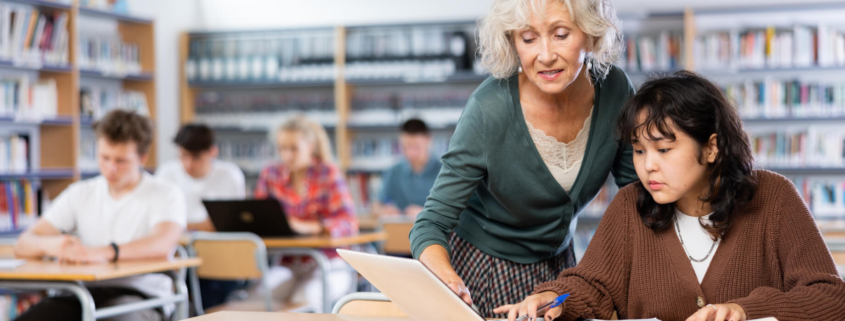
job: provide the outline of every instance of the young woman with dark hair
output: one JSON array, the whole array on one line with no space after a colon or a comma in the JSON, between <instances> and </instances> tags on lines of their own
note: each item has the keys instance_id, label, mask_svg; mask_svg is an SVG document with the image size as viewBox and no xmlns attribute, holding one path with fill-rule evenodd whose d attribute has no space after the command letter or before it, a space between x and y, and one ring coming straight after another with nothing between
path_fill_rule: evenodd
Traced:
<instances>
[{"instance_id":1,"label":"young woman with dark hair","mask_svg":"<svg viewBox=\"0 0 845 321\"><path fill-rule=\"evenodd\" d=\"M669 76L648 81L624 107L617 126L619 140L634 145L633 162L640 181L622 189L610 205L580 264L561 273L556 280L540 285L521 303L497 308L496 313L509 313L509 319L526 314L533 319L539 315L547 319L610 318L615 310L620 318L658 318L663 320L712 321L738 321L773 316L780 320L841 320L845 314L845 286L810 213L791 182L779 175L765 170L754 170L749 143L736 110L727 102L718 87L694 73L682 71ZM565 293L571 294L562 306L538 314L537 307Z\"/></svg>"}]
</instances>

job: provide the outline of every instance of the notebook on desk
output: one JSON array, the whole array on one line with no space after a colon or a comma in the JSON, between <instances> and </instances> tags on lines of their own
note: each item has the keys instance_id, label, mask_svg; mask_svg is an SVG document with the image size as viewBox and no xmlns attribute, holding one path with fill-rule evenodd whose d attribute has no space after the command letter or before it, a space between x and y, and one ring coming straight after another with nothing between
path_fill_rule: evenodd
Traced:
<instances>
[{"instance_id":1,"label":"notebook on desk","mask_svg":"<svg viewBox=\"0 0 845 321\"><path fill-rule=\"evenodd\" d=\"M16 268L25 264L27 260L19 259L0 259L0 269L3 269L8 270Z\"/></svg>"}]
</instances>

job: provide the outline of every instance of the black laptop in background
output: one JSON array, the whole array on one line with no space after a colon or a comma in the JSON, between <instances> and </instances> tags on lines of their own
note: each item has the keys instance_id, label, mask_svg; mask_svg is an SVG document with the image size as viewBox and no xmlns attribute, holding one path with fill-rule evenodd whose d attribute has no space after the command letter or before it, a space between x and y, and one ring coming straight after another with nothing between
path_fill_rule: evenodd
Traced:
<instances>
[{"instance_id":1,"label":"black laptop in background","mask_svg":"<svg viewBox=\"0 0 845 321\"><path fill-rule=\"evenodd\" d=\"M204 200L203 203L215 228L219 232L250 232L262 237L290 237L298 235L290 227L280 202L274 199L265 199L261 200Z\"/></svg>"}]
</instances>

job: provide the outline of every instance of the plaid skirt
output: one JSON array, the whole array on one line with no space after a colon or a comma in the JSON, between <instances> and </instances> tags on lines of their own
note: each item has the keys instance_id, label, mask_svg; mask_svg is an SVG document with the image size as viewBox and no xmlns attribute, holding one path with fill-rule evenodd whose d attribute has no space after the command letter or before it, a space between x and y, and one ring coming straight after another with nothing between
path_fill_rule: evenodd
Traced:
<instances>
[{"instance_id":1,"label":"plaid skirt","mask_svg":"<svg viewBox=\"0 0 845 321\"><path fill-rule=\"evenodd\" d=\"M481 315L486 318L507 318L507 314L494 314L493 310L501 305L518 303L533 292L535 286L555 279L565 269L577 265L572 244L563 252L558 255L533 264L521 264L494 257L483 252L452 232L450 240L451 256L450 260L457 273L466 284L469 289L473 302Z\"/></svg>"}]
</instances>

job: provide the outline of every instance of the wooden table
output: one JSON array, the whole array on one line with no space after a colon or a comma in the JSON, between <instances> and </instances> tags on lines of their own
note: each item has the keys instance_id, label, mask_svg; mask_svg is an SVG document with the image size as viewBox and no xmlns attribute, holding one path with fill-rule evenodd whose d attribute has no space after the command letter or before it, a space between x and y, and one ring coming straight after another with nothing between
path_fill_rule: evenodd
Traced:
<instances>
[{"instance_id":1,"label":"wooden table","mask_svg":"<svg viewBox=\"0 0 845 321\"><path fill-rule=\"evenodd\" d=\"M5 288L21 290L34 290L57 289L69 291L78 298L82 307L82 321L91 321L101 318L105 318L130 312L164 306L173 303L177 304L177 317L187 318L187 288L182 274L174 271L185 268L199 266L202 261L197 258L182 259L147 261L129 261L125 262L81 265L63 264L53 261L29 260L22 266L7 270L0 270L0 288ZM172 278L177 292L173 296L154 298L129 304L97 309L89 292L80 281L98 281L114 279L130 276L162 272Z\"/></svg>"},{"instance_id":2,"label":"wooden table","mask_svg":"<svg viewBox=\"0 0 845 321\"><path fill-rule=\"evenodd\" d=\"M347 237L333 238L325 236L313 236L285 238L262 238L266 247L271 248L334 248L365 244L387 240L387 232L369 232Z\"/></svg>"},{"instance_id":3,"label":"wooden table","mask_svg":"<svg viewBox=\"0 0 845 321\"><path fill-rule=\"evenodd\" d=\"M355 246L362 246L386 240L387 236L387 232L369 232L346 237L333 238L329 236L306 236L271 238L262 238L268 252L273 254L294 255L311 256L315 261L318 268L321 272L321 278L323 293L323 312L327 312L331 311L331 305L330 292L328 288L329 281L328 279L331 266L329 259L321 249ZM185 234L180 242L186 246L190 246L190 234ZM374 246L372 252L376 252ZM188 251L192 254L196 251Z\"/></svg>"},{"instance_id":4,"label":"wooden table","mask_svg":"<svg viewBox=\"0 0 845 321\"><path fill-rule=\"evenodd\" d=\"M256 312L240 312L224 311L189 319L191 321L224 321L239 320L262 321L410 321L410 319L400 318L357 317L331 314L284 313Z\"/></svg>"}]
</instances>

